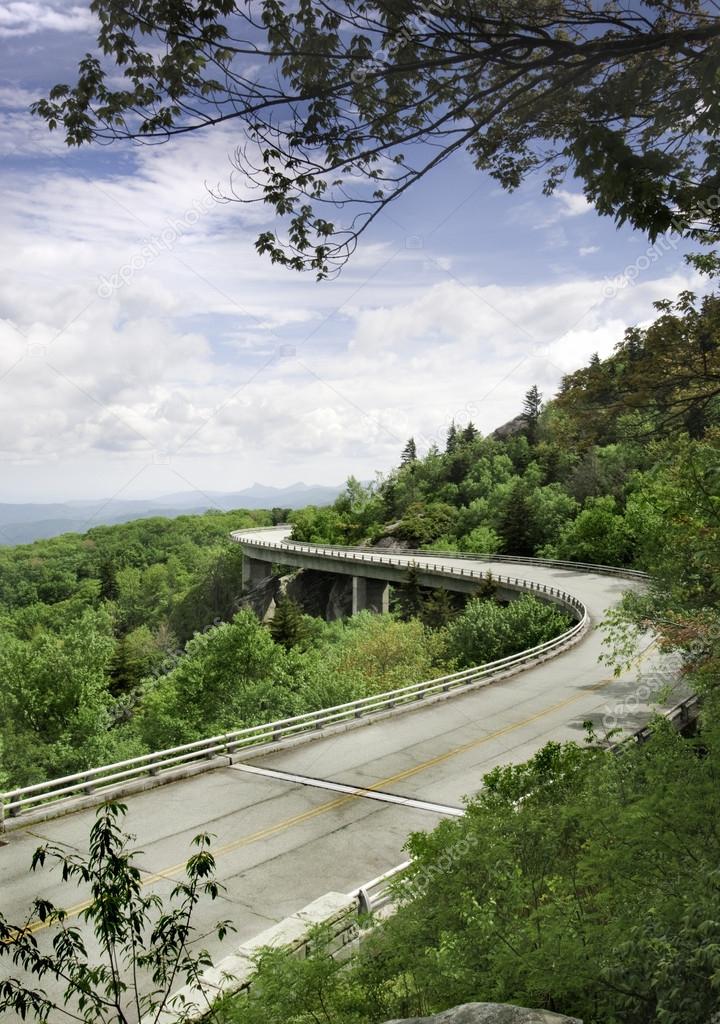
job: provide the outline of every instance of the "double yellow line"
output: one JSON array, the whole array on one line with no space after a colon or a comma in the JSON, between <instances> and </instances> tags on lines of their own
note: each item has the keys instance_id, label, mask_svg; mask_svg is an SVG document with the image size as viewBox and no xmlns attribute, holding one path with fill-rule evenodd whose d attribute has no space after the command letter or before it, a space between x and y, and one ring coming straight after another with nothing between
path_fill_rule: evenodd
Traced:
<instances>
[{"instance_id":1,"label":"double yellow line","mask_svg":"<svg viewBox=\"0 0 720 1024\"><path fill-rule=\"evenodd\" d=\"M420 773L428 769L526 726L585 698L588 692L598 691L613 682L615 678L608 678L588 687L581 692L573 695L523 719L460 745L409 768L382 779L370 786L364 787L364 791L376 791ZM355 794L346 795L328 801L311 809L287 818L277 823L231 841L212 850L213 856L217 859L268 838L362 798L362 789ZM174 880L174 876L185 870L184 861L143 877L141 885L146 886L163 879ZM77 916L90 906L91 900L86 900L66 909L67 917ZM26 930L35 933L49 927L48 922L37 922ZM651 644L636 660L637 667L650 654L655 645Z\"/></svg>"}]
</instances>

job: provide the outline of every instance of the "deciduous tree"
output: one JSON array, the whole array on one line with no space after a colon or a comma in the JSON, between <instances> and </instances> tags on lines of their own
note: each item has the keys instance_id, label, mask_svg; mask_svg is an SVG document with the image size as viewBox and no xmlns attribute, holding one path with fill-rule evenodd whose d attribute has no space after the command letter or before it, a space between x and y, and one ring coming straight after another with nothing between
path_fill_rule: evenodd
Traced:
<instances>
[{"instance_id":1,"label":"deciduous tree","mask_svg":"<svg viewBox=\"0 0 720 1024\"><path fill-rule=\"evenodd\" d=\"M185 865L185 878L173 885L168 900L144 889L143 875L130 848L135 837L123 833L119 824L126 810L124 804L110 803L99 810L90 834L88 856L71 852L66 845L45 844L37 849L32 860L32 871L48 866L57 867L65 883L75 883L91 896L79 916L91 929L100 951L89 950L80 927L71 923L70 913L41 896L35 899L24 921L8 921L0 911L0 956L9 959L22 973L0 979L0 1014L13 1010L20 1018L52 1022L77 1020L92 1024L127 1024L131 1021L157 1019L164 1010L175 1009L177 1022L189 1019L189 1010L171 998L179 982L196 986L202 971L212 964L205 949L191 950L191 943L201 938L193 924L193 912L203 896L215 900L223 888L215 880L215 861L210 849L211 837L203 832L194 838L195 851ZM41 947L34 934L40 928L49 927L54 935L50 953ZM211 929L221 940L232 925L221 920ZM48 994L42 983L52 980L63 995ZM215 1019L208 1003L209 1020Z\"/></svg>"},{"instance_id":2,"label":"deciduous tree","mask_svg":"<svg viewBox=\"0 0 720 1024\"><path fill-rule=\"evenodd\" d=\"M241 179L225 198L269 205L285 223L285 237L271 230L261 232L255 247L276 262L326 275L350 256L360 236L383 209L456 152L466 151L475 165L511 190L540 167L548 193L572 173L600 212L649 232L652 239L672 226L693 237L715 238L720 220L717 204L719 107L716 75L720 21L714 8L687 0L644 0L620 8L614 0L528 4L489 0L398 0L390 5L377 0L244 4L229 0L206 0L200 5L143 0L130 6L120 0L93 0L100 52L82 58L76 85L57 85L34 108L51 128L62 127L69 144L122 139L160 140L235 122L247 137L234 156ZM340 205L350 213L338 224L331 218Z\"/></svg>"}]
</instances>

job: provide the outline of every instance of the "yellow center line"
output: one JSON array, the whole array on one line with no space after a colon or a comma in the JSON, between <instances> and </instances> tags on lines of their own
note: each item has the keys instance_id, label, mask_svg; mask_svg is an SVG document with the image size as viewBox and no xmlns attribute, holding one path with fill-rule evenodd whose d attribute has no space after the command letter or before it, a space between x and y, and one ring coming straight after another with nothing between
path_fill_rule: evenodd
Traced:
<instances>
[{"instance_id":1,"label":"yellow center line","mask_svg":"<svg viewBox=\"0 0 720 1024\"><path fill-rule=\"evenodd\" d=\"M363 797L363 793L375 791L399 781L404 780L500 737L509 734L586 697L587 693L599 690L615 681L615 677L604 679L593 685L519 721L495 730L469 741L402 771L398 772L356 792L326 802L304 812L294 815L272 825L238 838L216 848L211 851L216 860L222 857L338 808ZM140 885L147 886L161 880L177 880L172 877L185 870L184 861L143 877ZM86 900L67 909L66 916L72 917L80 914L91 905L92 900ZM25 930L35 934L50 926L48 922L37 922ZM653 641L634 662L638 668L655 646Z\"/></svg>"}]
</instances>

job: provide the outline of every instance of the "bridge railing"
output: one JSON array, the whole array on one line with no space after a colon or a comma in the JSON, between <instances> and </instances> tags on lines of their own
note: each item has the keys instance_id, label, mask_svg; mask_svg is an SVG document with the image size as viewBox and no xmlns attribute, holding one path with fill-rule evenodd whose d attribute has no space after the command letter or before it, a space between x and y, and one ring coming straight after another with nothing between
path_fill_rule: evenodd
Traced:
<instances>
[{"instance_id":1,"label":"bridge railing","mask_svg":"<svg viewBox=\"0 0 720 1024\"><path fill-rule=\"evenodd\" d=\"M13 817L60 801L113 789L127 782L149 776L157 776L188 765L225 757L231 760L237 752L320 730L408 704L418 704L444 692L491 683L493 679L530 662L545 658L580 639L589 622L587 608L572 595L549 588L577 617L578 621L558 636L534 647L489 663L326 708L279 720L251 726L39 783L0 793L0 829L6 816Z\"/></svg>"},{"instance_id":2,"label":"bridge railing","mask_svg":"<svg viewBox=\"0 0 720 1024\"><path fill-rule=\"evenodd\" d=\"M412 864L412 860L407 860L360 886L349 894L358 901L358 913L363 914L379 911L393 902L393 880L407 870ZM696 694L692 694L665 712L662 717L669 721L676 729L681 730L694 721L698 717L700 706L700 697ZM609 751L620 756L634 745L641 745L649 740L654 729L651 722L610 745Z\"/></svg>"},{"instance_id":3,"label":"bridge railing","mask_svg":"<svg viewBox=\"0 0 720 1024\"><path fill-rule=\"evenodd\" d=\"M467 580L477 580L478 584L486 582L491 578L493 583L532 593L545 600L562 605L572 613L582 615L584 611L584 605L571 595L557 587L520 577L486 572L471 568L459 567L438 562L418 561L413 557L412 565L420 571L443 578L451 578ZM342 561L356 564L360 567L367 564L386 565L397 569L400 565L396 556L371 553L352 548L345 549L337 546L323 546L283 541L279 542L260 539L242 539L236 536L237 541L252 547L263 548L274 551L332 558L342 555Z\"/></svg>"},{"instance_id":4,"label":"bridge railing","mask_svg":"<svg viewBox=\"0 0 720 1024\"><path fill-rule=\"evenodd\" d=\"M247 545L331 557L344 556L343 561L371 561L381 564L398 564L397 555L411 557L421 569L432 571L434 564L427 562L428 556L450 558L456 560L478 561L525 565L581 571L644 581L649 578L648 573L628 568L582 562L510 555L488 552L476 553L430 549L380 549L364 545L348 546L333 544L313 544L289 539L269 540L253 537L257 529L234 531L231 535L236 542ZM288 525L266 528L261 528L263 533L272 530L285 533L289 529ZM453 567L443 567L443 574ZM358 555L355 559L346 556ZM494 575L500 582L503 578Z\"/></svg>"}]
</instances>

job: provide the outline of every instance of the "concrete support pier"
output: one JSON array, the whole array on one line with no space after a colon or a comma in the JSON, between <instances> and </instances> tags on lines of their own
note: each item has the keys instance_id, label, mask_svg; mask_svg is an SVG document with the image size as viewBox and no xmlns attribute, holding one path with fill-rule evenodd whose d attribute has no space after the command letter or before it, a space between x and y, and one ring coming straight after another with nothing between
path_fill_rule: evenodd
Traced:
<instances>
[{"instance_id":1,"label":"concrete support pier","mask_svg":"<svg viewBox=\"0 0 720 1024\"><path fill-rule=\"evenodd\" d=\"M242 566L242 590L246 591L258 585L272 575L272 562L263 560L244 555Z\"/></svg>"},{"instance_id":2,"label":"concrete support pier","mask_svg":"<svg viewBox=\"0 0 720 1024\"><path fill-rule=\"evenodd\" d=\"M389 613L389 602L390 584L386 581L357 576L352 577L352 615L360 611L367 610L380 614Z\"/></svg>"}]
</instances>

